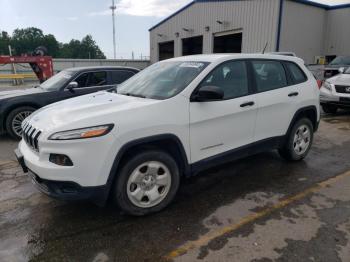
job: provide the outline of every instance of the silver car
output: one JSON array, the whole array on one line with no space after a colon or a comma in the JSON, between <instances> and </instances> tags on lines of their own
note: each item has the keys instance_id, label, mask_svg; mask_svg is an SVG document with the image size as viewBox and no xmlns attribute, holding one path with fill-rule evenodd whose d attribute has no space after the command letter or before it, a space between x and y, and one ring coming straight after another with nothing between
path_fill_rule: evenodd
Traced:
<instances>
[{"instance_id":1,"label":"silver car","mask_svg":"<svg viewBox=\"0 0 350 262\"><path fill-rule=\"evenodd\" d=\"M324 112L329 113L335 114L339 108L350 108L350 67L346 68L339 68L339 74L325 80L320 90L320 101Z\"/></svg>"}]
</instances>

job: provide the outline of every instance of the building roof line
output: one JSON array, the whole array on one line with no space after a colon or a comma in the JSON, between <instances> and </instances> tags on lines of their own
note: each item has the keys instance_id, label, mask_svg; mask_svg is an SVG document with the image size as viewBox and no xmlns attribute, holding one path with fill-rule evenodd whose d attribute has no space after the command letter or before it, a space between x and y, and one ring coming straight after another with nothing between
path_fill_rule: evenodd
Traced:
<instances>
[{"instance_id":1,"label":"building roof line","mask_svg":"<svg viewBox=\"0 0 350 262\"><path fill-rule=\"evenodd\" d=\"M162 20L158 23L149 29L149 31L151 31L164 23L169 20L173 17L185 10L191 6L196 3L211 2L217 2L236 1L245 1L243 0L193 0L193 1L183 7L169 16ZM350 8L350 3L348 4L344 4L336 5L332 6L314 2L307 0L290 0L298 3L316 7L325 9L326 10L333 10L346 8Z\"/></svg>"}]
</instances>

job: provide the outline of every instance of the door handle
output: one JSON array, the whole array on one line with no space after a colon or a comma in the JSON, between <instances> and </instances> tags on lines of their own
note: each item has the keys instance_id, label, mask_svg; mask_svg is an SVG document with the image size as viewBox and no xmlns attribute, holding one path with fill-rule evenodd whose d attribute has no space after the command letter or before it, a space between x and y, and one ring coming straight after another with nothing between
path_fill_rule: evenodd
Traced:
<instances>
[{"instance_id":1,"label":"door handle","mask_svg":"<svg viewBox=\"0 0 350 262\"><path fill-rule=\"evenodd\" d=\"M255 104L252 100L251 102L247 102L240 105L240 107L243 107L241 108L245 107L252 106Z\"/></svg>"},{"instance_id":2,"label":"door handle","mask_svg":"<svg viewBox=\"0 0 350 262\"><path fill-rule=\"evenodd\" d=\"M290 97L297 96L300 94L297 92L293 92L287 95Z\"/></svg>"}]
</instances>

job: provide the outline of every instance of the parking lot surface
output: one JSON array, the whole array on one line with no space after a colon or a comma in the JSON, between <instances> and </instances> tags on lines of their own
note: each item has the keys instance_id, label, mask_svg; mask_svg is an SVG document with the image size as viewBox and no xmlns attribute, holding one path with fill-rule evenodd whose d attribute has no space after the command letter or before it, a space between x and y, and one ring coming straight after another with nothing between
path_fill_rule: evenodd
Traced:
<instances>
[{"instance_id":1,"label":"parking lot surface","mask_svg":"<svg viewBox=\"0 0 350 262\"><path fill-rule=\"evenodd\" d=\"M0 137L0 261L168 261L271 261L350 261L350 114L343 113L337 116L324 116L309 156L303 161L298 163L289 163L280 158L276 152L268 152L237 161L205 172L198 176L183 182L176 201L163 212L145 217L132 217L123 215L110 204L104 208L100 208L90 203L84 202L67 203L50 199L37 191L13 159L12 150L17 146L15 142L6 137Z\"/></svg>"}]
</instances>

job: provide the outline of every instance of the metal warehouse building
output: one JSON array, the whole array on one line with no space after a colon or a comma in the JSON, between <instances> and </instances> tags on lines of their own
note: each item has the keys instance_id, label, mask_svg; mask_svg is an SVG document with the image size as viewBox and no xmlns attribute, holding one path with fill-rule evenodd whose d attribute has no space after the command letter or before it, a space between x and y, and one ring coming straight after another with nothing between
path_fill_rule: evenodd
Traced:
<instances>
[{"instance_id":1,"label":"metal warehouse building","mask_svg":"<svg viewBox=\"0 0 350 262\"><path fill-rule=\"evenodd\" d=\"M184 55L207 53L242 53L261 52L267 43L266 51L293 51L307 63L314 63L318 56L324 56L330 59L339 55L350 55L350 4L334 6L329 6L305 0L195 0L150 29L150 50L151 62Z\"/></svg>"}]
</instances>

